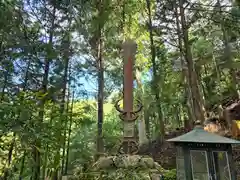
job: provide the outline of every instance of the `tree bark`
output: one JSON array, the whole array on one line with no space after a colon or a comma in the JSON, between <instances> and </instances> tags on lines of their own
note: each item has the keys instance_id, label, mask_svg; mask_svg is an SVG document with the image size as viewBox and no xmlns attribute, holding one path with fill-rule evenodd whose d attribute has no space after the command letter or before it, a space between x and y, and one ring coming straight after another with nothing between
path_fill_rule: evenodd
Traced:
<instances>
[{"instance_id":1,"label":"tree bark","mask_svg":"<svg viewBox=\"0 0 240 180\"><path fill-rule=\"evenodd\" d=\"M102 0L98 0L100 1L97 3L98 15L99 18L99 22L97 34L98 39L97 42L97 56L98 74L98 123L97 127L98 131L97 138L97 151L99 155L103 153L104 151L103 146L103 142L102 131L104 115L103 115L104 91L104 73L103 54L103 50L102 33L102 29L103 27L101 23L102 20L100 20L102 16L103 11L102 4Z\"/></svg>"},{"instance_id":2,"label":"tree bark","mask_svg":"<svg viewBox=\"0 0 240 180\"><path fill-rule=\"evenodd\" d=\"M67 129L69 117L68 115L69 109L69 104L70 92L68 92L67 100L66 115L67 113L66 118L64 125L64 132L63 139L64 139L62 158L62 166L61 164L62 170L61 168L62 175L65 175L64 168L65 170L65 165L66 153L67 145L66 147L67 139L67 135L68 127Z\"/></svg>"},{"instance_id":3,"label":"tree bark","mask_svg":"<svg viewBox=\"0 0 240 180\"><path fill-rule=\"evenodd\" d=\"M195 117L194 121L199 120L203 123L204 121L204 107L202 103L201 102L199 86L197 81L197 77L195 69L195 67L192 56L191 47L189 43L188 27L187 26L186 22L184 9L183 4L184 4L184 0L179 0L180 8L181 28L182 26L183 39L185 55L185 58L187 63L188 71L188 75L191 93L191 96L193 104L193 109Z\"/></svg>"},{"instance_id":4,"label":"tree bark","mask_svg":"<svg viewBox=\"0 0 240 180\"><path fill-rule=\"evenodd\" d=\"M156 58L156 50L153 37L152 21L151 8L151 4L150 0L146 0L147 5L148 21L150 41L151 55L151 59L153 71L152 92L153 91L155 95L156 103L158 111L158 115L160 128L160 133L163 138L164 138L165 132L165 127L163 119L161 103L160 94L160 89L158 83L158 79L159 75L157 71Z\"/></svg>"},{"instance_id":5,"label":"tree bark","mask_svg":"<svg viewBox=\"0 0 240 180\"><path fill-rule=\"evenodd\" d=\"M184 117L184 127L185 129L189 129L191 127L188 127L189 124L193 124L193 119L194 121L193 114L191 106L191 93L189 93L190 91L190 86L188 72L185 66L184 54L184 50L182 42L181 32L180 21L179 22L178 8L177 3L175 3L174 12L176 21L177 31L178 41L178 45L180 53L181 66L182 70L182 78L183 86L185 91L184 93L184 97L186 97L186 100L184 104L187 110L188 118Z\"/></svg>"},{"instance_id":6,"label":"tree bark","mask_svg":"<svg viewBox=\"0 0 240 180\"><path fill-rule=\"evenodd\" d=\"M139 131L139 145L141 145L145 143L146 141L147 143L146 129L145 118L144 111L143 111L141 112L140 113L140 117L138 121L139 129L138 127ZM144 97L144 91L141 81L141 75L139 71L137 69L136 76L136 81L138 86L139 92L139 100L143 103L141 104L145 104L144 102L144 98L141 97Z\"/></svg>"},{"instance_id":7,"label":"tree bark","mask_svg":"<svg viewBox=\"0 0 240 180\"><path fill-rule=\"evenodd\" d=\"M72 125L73 117L72 112L73 114L74 99L74 92L73 92L71 105L71 109L70 112L71 112L69 125L68 132L67 146L66 149L66 158L64 171L64 175L68 174L67 173L68 167L69 155L70 141L71 137Z\"/></svg>"},{"instance_id":8,"label":"tree bark","mask_svg":"<svg viewBox=\"0 0 240 180\"><path fill-rule=\"evenodd\" d=\"M27 155L27 154L26 150L25 150L22 158L20 170L19 176L19 180L23 180L23 174L25 166L25 159Z\"/></svg>"},{"instance_id":9,"label":"tree bark","mask_svg":"<svg viewBox=\"0 0 240 180\"><path fill-rule=\"evenodd\" d=\"M6 72L4 72L4 80L1 94L0 102L2 102L4 100L5 90L7 86L8 76L8 69L7 67Z\"/></svg>"}]
</instances>

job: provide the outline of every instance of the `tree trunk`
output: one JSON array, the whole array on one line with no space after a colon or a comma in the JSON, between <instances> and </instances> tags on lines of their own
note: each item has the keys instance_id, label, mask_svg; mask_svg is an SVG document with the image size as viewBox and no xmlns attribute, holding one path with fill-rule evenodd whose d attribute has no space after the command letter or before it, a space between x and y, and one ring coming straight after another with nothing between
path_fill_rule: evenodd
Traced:
<instances>
[{"instance_id":1,"label":"tree trunk","mask_svg":"<svg viewBox=\"0 0 240 180\"><path fill-rule=\"evenodd\" d=\"M197 81L197 77L195 69L195 67L192 56L191 47L189 43L189 39L188 30L186 22L184 9L183 4L184 4L184 0L181 0L179 1L180 5L180 13L181 23L183 35L183 41L184 45L185 57L187 63L188 71L189 82L191 90L191 96L193 104L193 109L195 117L194 121L199 120L203 123L204 119L204 107L202 103L201 102L199 86Z\"/></svg>"},{"instance_id":2,"label":"tree trunk","mask_svg":"<svg viewBox=\"0 0 240 180\"><path fill-rule=\"evenodd\" d=\"M66 109L66 114L67 114L65 119L66 119L64 123L64 131L63 140L64 138L63 146L62 161L62 170L61 168L62 175L66 175L64 173L64 169L66 156L65 155L67 146L66 148L67 139L65 138L67 138L67 134L68 128L67 129L68 123L69 116L68 118L69 104L70 92L68 92L66 106L67 106Z\"/></svg>"},{"instance_id":3,"label":"tree trunk","mask_svg":"<svg viewBox=\"0 0 240 180\"><path fill-rule=\"evenodd\" d=\"M44 156L44 160L42 170L42 180L45 180L46 176L45 178L46 174L46 171L48 163L48 156L49 148L49 144L47 143L44 149L45 149ZM53 117L55 112L54 107L54 105L53 105L50 116L50 124L52 127Z\"/></svg>"},{"instance_id":4,"label":"tree trunk","mask_svg":"<svg viewBox=\"0 0 240 180\"><path fill-rule=\"evenodd\" d=\"M178 13L178 9L177 4L175 4L174 11L176 22L177 28L178 44L180 53L180 57L182 70L182 79L183 85L185 92L184 96L186 97L186 103L184 104L187 110L188 118L185 117L184 120L184 125L191 124L193 124L193 119L194 121L191 105L188 101L191 102L191 96L189 92L190 90L190 86L188 73L185 66L185 61L183 57L184 57L184 51L182 43L181 31L179 17ZM188 126L184 126L185 129L189 129L189 127ZM186 122L187 121L189 122Z\"/></svg>"},{"instance_id":5,"label":"tree trunk","mask_svg":"<svg viewBox=\"0 0 240 180\"><path fill-rule=\"evenodd\" d=\"M234 67L232 66L233 62L232 54L231 49L232 48L230 43L229 41L229 37L227 31L223 25L221 25L222 27L223 37L224 49L225 47L224 52L224 56L227 62L231 66L229 70L230 74L231 84L231 90L234 96L235 99L239 98L238 89L237 91L237 86L236 71Z\"/></svg>"},{"instance_id":6,"label":"tree trunk","mask_svg":"<svg viewBox=\"0 0 240 180\"><path fill-rule=\"evenodd\" d=\"M147 140L146 132L146 128L144 112L143 110L141 113L140 111L140 117L138 121L140 122L138 122L139 128L138 128L139 130L139 145L140 145L144 144ZM139 95L138 99L143 103L141 104L145 104L144 102L144 98L142 98L144 95L144 91L141 81L141 74L137 69L136 74L136 80L139 92L138 97Z\"/></svg>"},{"instance_id":7,"label":"tree trunk","mask_svg":"<svg viewBox=\"0 0 240 180\"><path fill-rule=\"evenodd\" d=\"M8 154L8 159L4 168L4 171L3 180L8 180L9 175L10 177L9 171L10 173L10 167L12 159L12 156L14 148L16 136L16 135L15 131L13 134L13 138L11 142Z\"/></svg>"},{"instance_id":8,"label":"tree trunk","mask_svg":"<svg viewBox=\"0 0 240 180\"><path fill-rule=\"evenodd\" d=\"M8 67L5 73L4 71L4 80L1 94L0 102L2 102L4 100L5 90L7 85L8 77Z\"/></svg>"},{"instance_id":9,"label":"tree trunk","mask_svg":"<svg viewBox=\"0 0 240 180\"><path fill-rule=\"evenodd\" d=\"M103 146L102 128L103 124L103 114L104 88L104 69L102 53L103 49L102 39L102 27L103 29L101 22L103 20L99 20L99 22L97 34L98 39L97 42L97 55L98 73L98 123L97 128L98 126L97 143L97 151L100 156L104 151ZM102 16L103 11L102 6L102 0L99 0L97 7L98 11L98 17L101 18Z\"/></svg>"},{"instance_id":10,"label":"tree trunk","mask_svg":"<svg viewBox=\"0 0 240 180\"><path fill-rule=\"evenodd\" d=\"M205 119L206 114L205 113L205 105L204 90L204 86L202 82L201 70L201 66L195 66L195 71L197 79L196 80L199 87L199 96L200 104L201 104L203 108L203 113Z\"/></svg>"},{"instance_id":11,"label":"tree trunk","mask_svg":"<svg viewBox=\"0 0 240 180\"><path fill-rule=\"evenodd\" d=\"M232 66L233 62L233 59L231 49L232 49L229 37L230 37L228 33L228 29L224 26L223 22L221 19L220 25L222 32L223 36L224 50L224 58L230 66L230 72L231 86L231 90L234 96L234 98L239 98L239 96L237 86L236 71L234 67ZM222 13L221 2L218 0L217 3L219 10L219 14L222 15ZM234 4L233 5L234 7Z\"/></svg>"},{"instance_id":12,"label":"tree trunk","mask_svg":"<svg viewBox=\"0 0 240 180\"><path fill-rule=\"evenodd\" d=\"M14 131L13 136L13 138L10 145L8 156L8 160L6 164L7 168L5 169L8 169L10 167L12 159L12 156L15 144L16 138L16 134ZM25 92L26 90L26 89L28 78L29 71L30 65L31 62L29 60L25 74L23 86L23 90L21 91ZM7 170L6 172L5 170L3 178L5 180L7 180L9 175ZM21 113L22 113L21 110L19 111L17 117L18 115L17 119L22 118ZM22 103L24 99L24 96L21 96L20 98L20 102Z\"/></svg>"},{"instance_id":13,"label":"tree trunk","mask_svg":"<svg viewBox=\"0 0 240 180\"><path fill-rule=\"evenodd\" d=\"M25 150L22 158L20 170L19 176L19 180L23 180L23 174L25 166L24 167L25 163L25 159L27 154L26 150Z\"/></svg>"},{"instance_id":14,"label":"tree trunk","mask_svg":"<svg viewBox=\"0 0 240 180\"><path fill-rule=\"evenodd\" d=\"M37 138L34 143L33 150L34 165L33 170L33 174L32 178L35 180L40 180L40 176L41 170L40 172L41 166L41 155L39 150L41 147L41 140ZM48 93L47 92L48 80L49 72L51 57L51 53L47 52L47 56L45 60L44 67L44 72L42 85L41 90L42 94ZM48 41L49 46L51 49L52 51L53 43L53 38L55 26L56 11L56 7L54 6L52 14L51 25L51 27L49 31L49 43ZM40 106L39 104L40 109L38 117L39 117L38 121L36 122L35 123L35 128L40 130L41 132L41 126L44 119L44 112L45 102L45 98L42 98L40 101Z\"/></svg>"},{"instance_id":15,"label":"tree trunk","mask_svg":"<svg viewBox=\"0 0 240 180\"><path fill-rule=\"evenodd\" d=\"M151 8L151 4L150 0L146 0L147 6L148 19L149 31L150 40L151 52L151 57L153 72L153 79L152 84L153 82L152 91L154 92L155 96L156 103L158 111L158 115L160 128L160 132L163 138L164 138L165 132L165 127L162 114L162 109L160 99L160 89L158 84L158 80L159 74L157 71L156 58L156 49L154 43L153 35L152 22Z\"/></svg>"},{"instance_id":16,"label":"tree trunk","mask_svg":"<svg viewBox=\"0 0 240 180\"><path fill-rule=\"evenodd\" d=\"M66 148L66 158L64 171L64 175L67 175L68 166L69 156L70 140L71 140L72 123L73 118L71 117L73 117L72 112L73 114L74 99L74 93L73 91L71 106L70 115L70 119L68 131L67 147Z\"/></svg>"},{"instance_id":17,"label":"tree trunk","mask_svg":"<svg viewBox=\"0 0 240 180\"><path fill-rule=\"evenodd\" d=\"M66 94L68 78L68 72L70 53L70 33L67 33L66 39L63 40L63 46L64 50L63 51L64 69L62 89L62 94L60 108L60 121L59 125L60 129L57 134L57 138L59 143L57 153L55 156L54 161L55 165L56 165L54 173L54 180L58 180L59 169L60 165L60 161L61 157L60 152L62 146L63 148L63 156L65 156L65 140L63 136L62 138L62 130L67 126L63 127L62 123L66 123L66 115L65 114L66 110L65 106L66 102ZM64 120L65 122L63 122L63 118ZM64 166L64 161L63 164Z\"/></svg>"},{"instance_id":18,"label":"tree trunk","mask_svg":"<svg viewBox=\"0 0 240 180\"><path fill-rule=\"evenodd\" d=\"M151 137L150 132L150 118L148 113L148 109L143 108L145 109L143 109L144 113L143 111L144 115L145 125L146 136L149 141L150 141Z\"/></svg>"}]
</instances>

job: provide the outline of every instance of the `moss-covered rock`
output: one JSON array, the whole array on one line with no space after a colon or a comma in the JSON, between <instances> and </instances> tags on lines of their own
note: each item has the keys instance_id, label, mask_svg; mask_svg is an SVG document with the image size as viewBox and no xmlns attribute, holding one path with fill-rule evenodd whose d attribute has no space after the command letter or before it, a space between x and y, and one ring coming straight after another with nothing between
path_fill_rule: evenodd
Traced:
<instances>
[{"instance_id":1,"label":"moss-covered rock","mask_svg":"<svg viewBox=\"0 0 240 180\"><path fill-rule=\"evenodd\" d=\"M97 162L92 165L90 169L84 172L82 167L78 167L76 168L74 174L71 178L68 178L68 180L160 180L158 177L162 174L169 172L165 170L157 163L150 157L135 155L122 155L120 156L108 156L99 158Z\"/></svg>"}]
</instances>

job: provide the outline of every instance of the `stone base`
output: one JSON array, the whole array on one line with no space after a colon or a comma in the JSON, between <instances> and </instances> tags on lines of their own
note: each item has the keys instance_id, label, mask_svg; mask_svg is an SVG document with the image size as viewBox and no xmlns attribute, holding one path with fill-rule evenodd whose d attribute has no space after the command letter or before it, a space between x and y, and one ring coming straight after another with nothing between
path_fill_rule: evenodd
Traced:
<instances>
[{"instance_id":1,"label":"stone base","mask_svg":"<svg viewBox=\"0 0 240 180\"><path fill-rule=\"evenodd\" d=\"M103 169L120 168L129 169L133 168L150 169L160 169L162 170L161 166L157 163L150 157L143 156L137 155L121 155L119 156L112 156L100 157L98 161L94 164L94 168L98 170Z\"/></svg>"},{"instance_id":2,"label":"stone base","mask_svg":"<svg viewBox=\"0 0 240 180\"><path fill-rule=\"evenodd\" d=\"M147 180L160 180L160 176L165 172L166 172L163 168L150 157L135 155L121 155L117 156L112 156L100 157L99 160L95 163L93 165L87 172L83 172L81 167L78 167L75 172L73 176L73 177L68 178L68 180L96 180L94 179L103 180L107 179L110 180L132 180L136 179Z\"/></svg>"}]
</instances>

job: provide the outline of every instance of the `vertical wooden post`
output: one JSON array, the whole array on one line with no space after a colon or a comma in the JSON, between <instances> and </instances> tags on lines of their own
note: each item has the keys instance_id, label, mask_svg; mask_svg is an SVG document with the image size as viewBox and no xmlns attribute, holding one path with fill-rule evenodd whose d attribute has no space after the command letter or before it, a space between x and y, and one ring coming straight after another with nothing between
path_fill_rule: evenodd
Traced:
<instances>
[{"instance_id":1,"label":"vertical wooden post","mask_svg":"<svg viewBox=\"0 0 240 180\"><path fill-rule=\"evenodd\" d=\"M123 92L124 97L123 98L123 109L127 114L126 120L124 123L124 137L134 137L134 127L135 121L127 122L127 119L131 118L131 113L133 110L133 99L134 101L133 92L134 70L134 64L136 51L137 47L136 43L132 40L128 39L130 40L126 40L123 44L123 51L124 65L123 69L124 73Z\"/></svg>"},{"instance_id":2,"label":"vertical wooden post","mask_svg":"<svg viewBox=\"0 0 240 180\"><path fill-rule=\"evenodd\" d=\"M134 69L134 64L136 51L137 47L135 42L132 40L126 40L123 44L123 50L124 66L123 70L124 75L123 84L123 109L122 111L118 104L120 100L115 104L116 109L122 114L119 115L120 119L124 122L123 139L123 141L119 149L120 154L121 153L130 154L136 154L138 151L138 144L136 140L134 131L135 129L135 121L136 121L138 117L138 113L142 110L142 106L141 102L137 100L138 102L138 108L137 110L133 110L134 105L133 104L134 100L133 93Z\"/></svg>"}]
</instances>

